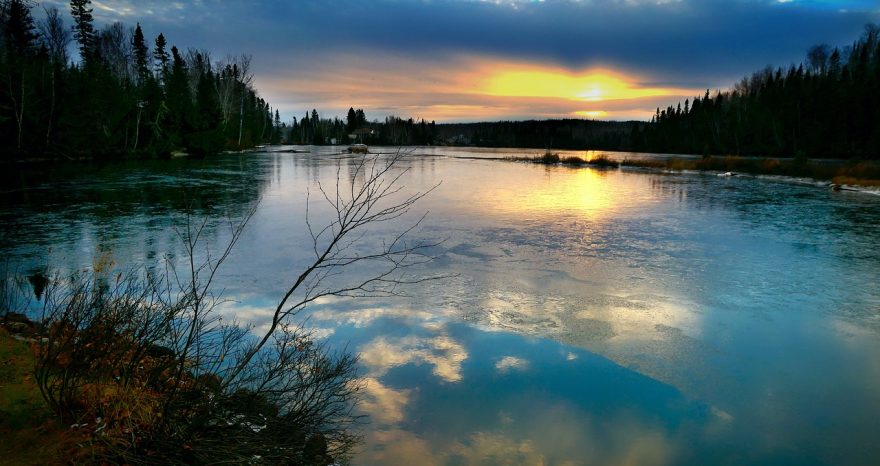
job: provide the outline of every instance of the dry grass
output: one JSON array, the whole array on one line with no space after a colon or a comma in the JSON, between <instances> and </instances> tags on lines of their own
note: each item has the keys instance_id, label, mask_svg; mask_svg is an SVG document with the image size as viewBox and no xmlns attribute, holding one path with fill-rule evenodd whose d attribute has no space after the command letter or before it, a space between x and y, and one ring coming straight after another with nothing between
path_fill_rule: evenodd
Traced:
<instances>
[{"instance_id":1,"label":"dry grass","mask_svg":"<svg viewBox=\"0 0 880 466\"><path fill-rule=\"evenodd\" d=\"M804 177L833 182L837 184L844 184L864 186L880 186L880 164L873 162L857 162L842 164L814 162L791 159L776 159L746 158L735 156L705 157L701 159L692 159L672 158L665 160L626 160L621 164L625 166L681 171L686 170L717 171L727 171L752 174L766 174L797 177Z\"/></svg>"},{"instance_id":2,"label":"dry grass","mask_svg":"<svg viewBox=\"0 0 880 466\"><path fill-rule=\"evenodd\" d=\"M610 168L616 168L620 166L620 164L603 154L602 154L588 161L587 164L595 167Z\"/></svg>"},{"instance_id":3,"label":"dry grass","mask_svg":"<svg viewBox=\"0 0 880 466\"><path fill-rule=\"evenodd\" d=\"M832 182L839 185L863 186L868 187L880 187L880 179L863 179L855 178L844 176L838 176L833 178Z\"/></svg>"},{"instance_id":4,"label":"dry grass","mask_svg":"<svg viewBox=\"0 0 880 466\"><path fill-rule=\"evenodd\" d=\"M576 156L570 156L562 157L557 153L553 153L548 151L539 156L509 156L504 160L520 162L528 162L540 164L556 165L558 164L576 167L584 166L588 166L606 168L618 168L620 164L603 154L589 160Z\"/></svg>"}]
</instances>

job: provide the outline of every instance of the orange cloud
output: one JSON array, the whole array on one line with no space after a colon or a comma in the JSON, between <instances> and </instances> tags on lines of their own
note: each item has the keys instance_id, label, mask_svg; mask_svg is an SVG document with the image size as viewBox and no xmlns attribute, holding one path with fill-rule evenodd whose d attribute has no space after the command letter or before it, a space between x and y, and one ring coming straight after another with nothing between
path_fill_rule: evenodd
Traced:
<instances>
[{"instance_id":1,"label":"orange cloud","mask_svg":"<svg viewBox=\"0 0 880 466\"><path fill-rule=\"evenodd\" d=\"M700 93L696 90L645 84L648 80L644 77L607 67L571 71L558 66L475 56L463 56L414 62L410 59L382 56L364 52L339 54L306 69L293 72L290 78L261 80L257 83L273 103L297 116L314 107L325 115L344 115L349 107L363 108L370 118L381 118L387 115L427 119L440 122L540 118L649 119L657 106L663 107Z\"/></svg>"}]
</instances>

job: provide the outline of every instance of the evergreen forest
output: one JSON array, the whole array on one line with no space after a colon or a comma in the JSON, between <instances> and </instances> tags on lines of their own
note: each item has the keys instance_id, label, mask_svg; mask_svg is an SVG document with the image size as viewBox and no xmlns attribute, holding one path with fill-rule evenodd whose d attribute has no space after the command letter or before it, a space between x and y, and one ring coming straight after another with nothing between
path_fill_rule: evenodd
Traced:
<instances>
[{"instance_id":1,"label":"evergreen forest","mask_svg":"<svg viewBox=\"0 0 880 466\"><path fill-rule=\"evenodd\" d=\"M148 39L139 24L128 25L117 22L98 28L95 23L90 0L70 0L70 11L74 24L67 24L61 11L25 0L1 0L0 5L0 150L3 160L38 159L122 158L127 156L168 157L177 150L193 156L202 156L228 149L240 149L276 139L278 115L253 87L250 55L229 56L215 61L208 51L195 48L178 49L161 33Z\"/></svg>"},{"instance_id":2,"label":"evergreen forest","mask_svg":"<svg viewBox=\"0 0 880 466\"><path fill-rule=\"evenodd\" d=\"M743 79L728 91L705 95L657 111L650 123L634 133L632 145L635 149L654 152L707 154L723 154L823 158L876 159L880 153L880 25L867 25L862 36L846 47L814 46L809 50L803 63L786 67L768 67Z\"/></svg>"}]
</instances>

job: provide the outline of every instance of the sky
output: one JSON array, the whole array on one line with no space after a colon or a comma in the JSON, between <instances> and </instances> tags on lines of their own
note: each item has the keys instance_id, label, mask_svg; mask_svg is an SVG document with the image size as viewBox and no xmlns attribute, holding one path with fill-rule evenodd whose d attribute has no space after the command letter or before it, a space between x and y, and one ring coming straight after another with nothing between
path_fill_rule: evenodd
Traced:
<instances>
[{"instance_id":1,"label":"sky","mask_svg":"<svg viewBox=\"0 0 880 466\"><path fill-rule=\"evenodd\" d=\"M345 116L349 107L364 109L370 121L390 115L441 122L484 121L556 118L587 118L607 120L650 119L656 107L670 106L711 89L727 89L743 77L768 65L783 66L801 62L810 46L823 43L844 46L853 42L868 23L880 23L880 0L366 0L190 0L93 0L94 15L99 24L140 22L148 40L163 32L170 43L184 49L191 47L210 50L215 61L229 54L251 54L256 88L287 121L314 108L323 116ZM49 0L41 3L67 11L67 1Z\"/></svg>"}]
</instances>

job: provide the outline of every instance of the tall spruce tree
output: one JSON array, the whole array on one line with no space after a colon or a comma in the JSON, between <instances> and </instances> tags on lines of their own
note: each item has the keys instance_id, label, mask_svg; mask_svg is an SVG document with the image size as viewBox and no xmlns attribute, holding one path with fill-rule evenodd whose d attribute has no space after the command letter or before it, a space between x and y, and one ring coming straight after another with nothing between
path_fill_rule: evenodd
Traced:
<instances>
[{"instance_id":1,"label":"tall spruce tree","mask_svg":"<svg viewBox=\"0 0 880 466\"><path fill-rule=\"evenodd\" d=\"M37 37L35 24L28 5L22 0L10 0L6 6L6 16L3 27L4 42L10 56L8 58L12 60L25 57L33 53Z\"/></svg>"},{"instance_id":2,"label":"tall spruce tree","mask_svg":"<svg viewBox=\"0 0 880 466\"><path fill-rule=\"evenodd\" d=\"M166 51L167 43L164 35L160 32L155 41L155 47L153 55L155 70L156 75L162 80L164 76L168 71L168 66L170 59L168 52Z\"/></svg>"},{"instance_id":3,"label":"tall spruce tree","mask_svg":"<svg viewBox=\"0 0 880 466\"><path fill-rule=\"evenodd\" d=\"M132 39L132 50L134 59L134 63L139 83L144 84L149 77L150 71L148 65L148 60L149 52L140 24L137 23Z\"/></svg>"},{"instance_id":4,"label":"tall spruce tree","mask_svg":"<svg viewBox=\"0 0 880 466\"><path fill-rule=\"evenodd\" d=\"M74 21L73 31L75 39L79 45L81 58L85 64L89 64L93 57L95 46L95 31L93 23L92 8L90 8L91 0L70 0L71 14Z\"/></svg>"}]
</instances>

